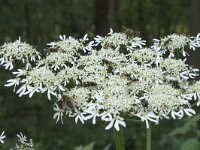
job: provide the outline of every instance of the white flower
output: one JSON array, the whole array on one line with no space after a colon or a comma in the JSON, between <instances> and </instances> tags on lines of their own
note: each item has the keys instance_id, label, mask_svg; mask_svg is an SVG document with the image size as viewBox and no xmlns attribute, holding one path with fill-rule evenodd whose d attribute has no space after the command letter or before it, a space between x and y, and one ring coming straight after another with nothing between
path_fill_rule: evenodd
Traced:
<instances>
[{"instance_id":1,"label":"white flower","mask_svg":"<svg viewBox=\"0 0 200 150\"><path fill-rule=\"evenodd\" d=\"M20 97L26 94L27 93L27 89L29 88L26 88L30 85L27 84L23 84L17 91L16 93L19 94L19 98Z\"/></svg>"},{"instance_id":2,"label":"white flower","mask_svg":"<svg viewBox=\"0 0 200 150\"><path fill-rule=\"evenodd\" d=\"M5 87L13 86L14 84L14 92L17 85L19 85L20 81L20 79L19 78L15 79L11 79L7 81L8 83L3 86L7 86Z\"/></svg>"},{"instance_id":3,"label":"white flower","mask_svg":"<svg viewBox=\"0 0 200 150\"><path fill-rule=\"evenodd\" d=\"M83 38L83 41L88 41L89 39L88 38L88 34L85 34Z\"/></svg>"},{"instance_id":4,"label":"white flower","mask_svg":"<svg viewBox=\"0 0 200 150\"><path fill-rule=\"evenodd\" d=\"M56 119L56 124L60 119L62 124L63 124L63 119L62 119L64 111L62 108L61 110L57 104L54 104L54 108L53 106L54 111L56 111L56 112L53 117L53 119Z\"/></svg>"},{"instance_id":5,"label":"white flower","mask_svg":"<svg viewBox=\"0 0 200 150\"><path fill-rule=\"evenodd\" d=\"M94 39L96 44L94 45L96 46L100 44L103 39L101 36L97 35Z\"/></svg>"},{"instance_id":6,"label":"white flower","mask_svg":"<svg viewBox=\"0 0 200 150\"><path fill-rule=\"evenodd\" d=\"M57 95L54 91L55 87L54 89L50 88L48 89L47 90L47 96L50 101L51 99L51 95L57 96L55 95Z\"/></svg>"},{"instance_id":7,"label":"white flower","mask_svg":"<svg viewBox=\"0 0 200 150\"><path fill-rule=\"evenodd\" d=\"M20 132L20 134L17 134L17 136L19 139L20 143L24 144L25 143L27 142L26 136L24 135Z\"/></svg>"},{"instance_id":8,"label":"white flower","mask_svg":"<svg viewBox=\"0 0 200 150\"><path fill-rule=\"evenodd\" d=\"M131 47L129 47L129 49L133 49L133 48L137 47L141 48L145 45L146 41L141 39L140 37L134 37L132 43L131 42Z\"/></svg>"},{"instance_id":9,"label":"white flower","mask_svg":"<svg viewBox=\"0 0 200 150\"><path fill-rule=\"evenodd\" d=\"M114 29L110 28L110 33L109 31L108 35L112 35L113 34L113 30Z\"/></svg>"},{"instance_id":10,"label":"white flower","mask_svg":"<svg viewBox=\"0 0 200 150\"><path fill-rule=\"evenodd\" d=\"M191 116L195 115L196 114L195 110L194 110L190 108L185 108L187 109L183 109L186 114L186 115Z\"/></svg>"},{"instance_id":11,"label":"white flower","mask_svg":"<svg viewBox=\"0 0 200 150\"><path fill-rule=\"evenodd\" d=\"M86 119L84 120L88 120L92 118L92 123L95 124L96 124L96 119L97 117L101 117L103 115L101 114L100 113L98 109L94 109L90 107L89 109L84 111L86 114L90 114L84 118ZM88 106L88 105L87 104L87 106ZM96 106L95 105L95 107L96 107ZM93 110L92 111L92 109L93 109Z\"/></svg>"},{"instance_id":12,"label":"white flower","mask_svg":"<svg viewBox=\"0 0 200 150\"><path fill-rule=\"evenodd\" d=\"M61 35L59 36L60 40L65 40L66 38L66 36L65 35Z\"/></svg>"},{"instance_id":13,"label":"white flower","mask_svg":"<svg viewBox=\"0 0 200 150\"><path fill-rule=\"evenodd\" d=\"M90 43L85 47L83 49L84 52L88 51L91 52L93 51L93 46L95 46L94 41L90 41L92 42L88 42Z\"/></svg>"},{"instance_id":14,"label":"white flower","mask_svg":"<svg viewBox=\"0 0 200 150\"><path fill-rule=\"evenodd\" d=\"M6 132L3 131L0 136L0 141L2 145L4 142L4 138L5 140L6 135L3 134Z\"/></svg>"},{"instance_id":15,"label":"white flower","mask_svg":"<svg viewBox=\"0 0 200 150\"><path fill-rule=\"evenodd\" d=\"M19 137L18 141L19 141L21 146L20 147L22 146L23 148L27 147L32 148L33 147L33 143L31 138L29 142L28 142L25 135L23 135L20 131L20 134L17 134L18 139ZM17 143L16 145L16 148L19 147Z\"/></svg>"},{"instance_id":16,"label":"white flower","mask_svg":"<svg viewBox=\"0 0 200 150\"><path fill-rule=\"evenodd\" d=\"M190 42L190 49L196 50L195 49L197 48L195 47L200 47L200 33L198 33L196 37L192 40Z\"/></svg>"},{"instance_id":17,"label":"white flower","mask_svg":"<svg viewBox=\"0 0 200 150\"><path fill-rule=\"evenodd\" d=\"M14 86L14 90L19 85L17 92L19 96L26 95L32 97L34 93L47 93L47 98L50 100L53 95L58 98L53 108L55 112L53 117L57 123L60 119L63 124L63 116L73 117L76 123L80 122L84 123L87 120L91 119L94 125L99 117L103 121L108 123L105 129L115 128L116 130L120 130L120 126L126 126L124 119L124 113L129 117L138 116L142 122L146 122L146 127L149 128L149 121L159 124L159 119L179 118L180 120L184 115L191 116L196 113L191 107L190 103L193 99L199 107L200 103L200 81L195 82L194 78L199 76L198 69L193 68L185 62L187 54L184 48L189 47L193 49L200 46L200 33L195 37L190 37L183 35L172 34L160 39L154 39L154 44L150 47L144 47L146 43L140 37L130 36L126 32L118 33L111 31L105 36L96 36L93 41L88 41L87 33L81 39L76 39L70 36L60 35L58 41L47 44L56 50L49 53L41 59L40 54L31 46L18 40L12 43L7 43L0 47L0 64L9 70L14 67L14 61L19 61L24 64L23 68L13 72L15 78L8 80L6 86ZM68 103L74 107L71 109L67 109L64 104L61 106L64 100L63 95L68 97L64 103ZM38 61L35 64L31 61ZM180 57L177 53L180 52Z\"/></svg>"},{"instance_id":18,"label":"white flower","mask_svg":"<svg viewBox=\"0 0 200 150\"><path fill-rule=\"evenodd\" d=\"M30 61L34 61L33 62L40 59L40 53L34 48L28 44L24 42L21 42L21 40L16 40L15 42L9 43L5 43L5 44L1 46L0 54L1 66L2 64L5 68L10 70L14 68L13 63L16 61L18 61L22 63L23 64L25 64L27 69L30 68Z\"/></svg>"},{"instance_id":19,"label":"white flower","mask_svg":"<svg viewBox=\"0 0 200 150\"><path fill-rule=\"evenodd\" d=\"M171 113L172 116L175 120L177 115L178 119L182 119L184 115L184 113L182 109L177 112L172 110Z\"/></svg>"},{"instance_id":20,"label":"white flower","mask_svg":"<svg viewBox=\"0 0 200 150\"><path fill-rule=\"evenodd\" d=\"M56 45L56 43L55 42L51 42L47 44L48 46L55 47Z\"/></svg>"},{"instance_id":21,"label":"white flower","mask_svg":"<svg viewBox=\"0 0 200 150\"><path fill-rule=\"evenodd\" d=\"M6 63L5 61L3 65L5 68L6 69L12 70L14 67L12 62L10 61L6 61Z\"/></svg>"},{"instance_id":22,"label":"white flower","mask_svg":"<svg viewBox=\"0 0 200 150\"><path fill-rule=\"evenodd\" d=\"M144 122L146 122L146 127L149 128L149 122L148 121L154 122L154 123L158 124L159 122L159 117L152 112L145 113L143 112L139 112L136 114L134 115L140 117L142 122L146 121Z\"/></svg>"},{"instance_id":23,"label":"white flower","mask_svg":"<svg viewBox=\"0 0 200 150\"><path fill-rule=\"evenodd\" d=\"M65 35L61 36L61 35L59 36L60 40L61 41L55 42L56 47L58 50L58 52L60 52L66 53L70 56L74 56L76 53L77 55L77 53L79 49L83 49L85 47L83 42L80 41L82 40L78 40L70 36L67 38Z\"/></svg>"},{"instance_id":24,"label":"white flower","mask_svg":"<svg viewBox=\"0 0 200 150\"><path fill-rule=\"evenodd\" d=\"M29 94L29 98L31 98L35 92L40 92L40 89L37 87L27 86L27 92L23 93L26 94L24 95Z\"/></svg>"},{"instance_id":25,"label":"white flower","mask_svg":"<svg viewBox=\"0 0 200 150\"><path fill-rule=\"evenodd\" d=\"M124 127L126 127L126 123L124 122L124 118L120 117L121 116L114 115L112 119L105 118L104 121L109 122L110 122L105 128L106 130L111 129L114 125L114 127L118 132L120 129L119 125L120 127L120 125Z\"/></svg>"},{"instance_id":26,"label":"white flower","mask_svg":"<svg viewBox=\"0 0 200 150\"><path fill-rule=\"evenodd\" d=\"M27 72L27 71L22 69L18 69L18 71L12 73L14 74L14 75L18 77L26 74Z\"/></svg>"},{"instance_id":27,"label":"white flower","mask_svg":"<svg viewBox=\"0 0 200 150\"><path fill-rule=\"evenodd\" d=\"M75 118L75 123L77 124L79 120L82 124L84 124L84 120L86 120L84 115L87 113L83 112L79 112L77 109L76 111L73 115Z\"/></svg>"}]
</instances>

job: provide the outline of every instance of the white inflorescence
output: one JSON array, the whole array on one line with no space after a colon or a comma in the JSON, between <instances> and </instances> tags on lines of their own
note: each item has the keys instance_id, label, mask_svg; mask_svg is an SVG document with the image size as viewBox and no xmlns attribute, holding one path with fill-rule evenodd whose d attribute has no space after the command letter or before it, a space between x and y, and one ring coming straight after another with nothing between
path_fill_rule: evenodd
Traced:
<instances>
[{"instance_id":1,"label":"white inflorescence","mask_svg":"<svg viewBox=\"0 0 200 150\"><path fill-rule=\"evenodd\" d=\"M119 131L121 126L126 126L126 119L134 119L138 116L149 128L149 121L158 124L160 119L167 118L181 119L184 115L191 116L195 114L190 101L195 100L193 103L200 106L200 83L192 81L198 74L198 69L193 68L186 63L186 47L195 50L196 47L200 47L200 41L199 34L195 37L188 37L184 35L173 34L160 39L154 39L154 44L149 47L145 47L145 41L136 36L125 32L121 33L115 33L111 30L105 37L95 36L94 41L88 42L87 34L81 39L77 39L70 37L60 36L60 41L48 43L51 47L44 57L36 62L32 69L21 68L14 72L15 78L8 80L6 86L14 86L14 90L21 96L26 94L30 97L35 93L42 93L46 92L49 100L54 95L57 99L53 108L55 112L53 118L59 121L63 122L63 117L66 116L75 118L75 122L84 122L91 119L94 125L98 118L107 123L106 129L114 128ZM11 54L4 50L4 55L2 52L2 59ZM13 61L18 58L12 57ZM24 53L29 56L29 53Z\"/></svg>"},{"instance_id":2,"label":"white inflorescence","mask_svg":"<svg viewBox=\"0 0 200 150\"><path fill-rule=\"evenodd\" d=\"M12 43L6 43L0 47L0 64L4 66L7 69L12 70L14 66L15 63L19 62L23 64L26 64L26 67L27 69L31 67L31 62L35 62L35 61L40 59L40 53L34 48L28 44L24 42L21 42L21 39L19 39Z\"/></svg>"},{"instance_id":3,"label":"white inflorescence","mask_svg":"<svg viewBox=\"0 0 200 150\"><path fill-rule=\"evenodd\" d=\"M33 142L31 138L29 141L28 141L25 135L23 135L20 131L20 134L17 134L18 140L19 141L15 143L15 147L10 149L11 150L34 150L33 146Z\"/></svg>"}]
</instances>

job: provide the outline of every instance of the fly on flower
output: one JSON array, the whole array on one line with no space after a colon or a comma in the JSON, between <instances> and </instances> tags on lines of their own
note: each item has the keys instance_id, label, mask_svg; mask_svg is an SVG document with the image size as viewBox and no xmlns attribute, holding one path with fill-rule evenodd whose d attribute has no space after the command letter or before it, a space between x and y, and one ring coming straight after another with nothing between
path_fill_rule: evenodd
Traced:
<instances>
[{"instance_id":1,"label":"fly on flower","mask_svg":"<svg viewBox=\"0 0 200 150\"><path fill-rule=\"evenodd\" d=\"M46 54L49 55L51 53L59 51L55 48L57 47L50 47L46 49Z\"/></svg>"},{"instance_id":2,"label":"fly on flower","mask_svg":"<svg viewBox=\"0 0 200 150\"><path fill-rule=\"evenodd\" d=\"M96 87L97 85L97 83L92 81L89 81L85 82L81 82L79 85L82 87Z\"/></svg>"},{"instance_id":3,"label":"fly on flower","mask_svg":"<svg viewBox=\"0 0 200 150\"><path fill-rule=\"evenodd\" d=\"M128 38L132 38L133 37L141 35L140 34L140 32L126 27L124 26L122 26L122 30L124 34L125 33L126 34Z\"/></svg>"},{"instance_id":4,"label":"fly on flower","mask_svg":"<svg viewBox=\"0 0 200 150\"><path fill-rule=\"evenodd\" d=\"M74 101L72 97L65 95L63 95L62 98L62 105L63 109L67 109L65 108L72 110L74 110Z\"/></svg>"}]
</instances>

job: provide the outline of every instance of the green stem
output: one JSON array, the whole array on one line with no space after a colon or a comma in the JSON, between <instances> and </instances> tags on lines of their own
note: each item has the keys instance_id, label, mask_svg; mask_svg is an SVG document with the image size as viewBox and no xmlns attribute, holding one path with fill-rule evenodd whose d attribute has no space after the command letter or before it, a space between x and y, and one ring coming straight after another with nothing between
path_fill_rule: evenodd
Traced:
<instances>
[{"instance_id":1,"label":"green stem","mask_svg":"<svg viewBox=\"0 0 200 150\"><path fill-rule=\"evenodd\" d=\"M114 137L116 146L116 150L125 150L124 139L122 129L119 130L121 131L116 131L114 128Z\"/></svg>"},{"instance_id":2,"label":"green stem","mask_svg":"<svg viewBox=\"0 0 200 150\"><path fill-rule=\"evenodd\" d=\"M141 123L141 120L131 119L127 119L125 118L126 121L132 121L137 123Z\"/></svg>"},{"instance_id":3,"label":"green stem","mask_svg":"<svg viewBox=\"0 0 200 150\"><path fill-rule=\"evenodd\" d=\"M146 150L151 150L151 123L149 121L149 128L147 128L147 133L146 146Z\"/></svg>"}]
</instances>

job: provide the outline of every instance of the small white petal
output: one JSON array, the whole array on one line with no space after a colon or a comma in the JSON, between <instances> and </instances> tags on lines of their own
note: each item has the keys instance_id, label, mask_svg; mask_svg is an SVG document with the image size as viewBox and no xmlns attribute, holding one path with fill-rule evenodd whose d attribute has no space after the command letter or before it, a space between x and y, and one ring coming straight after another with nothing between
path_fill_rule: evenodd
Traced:
<instances>
[{"instance_id":1,"label":"small white petal","mask_svg":"<svg viewBox=\"0 0 200 150\"><path fill-rule=\"evenodd\" d=\"M185 111L184 112L189 116L192 116L197 113L192 109L188 108L183 110Z\"/></svg>"},{"instance_id":2,"label":"small white petal","mask_svg":"<svg viewBox=\"0 0 200 150\"><path fill-rule=\"evenodd\" d=\"M113 124L114 124L114 120L109 121L111 122L104 128L107 130L111 128L112 128Z\"/></svg>"}]
</instances>

